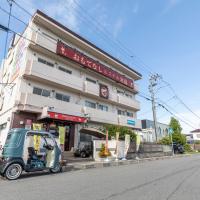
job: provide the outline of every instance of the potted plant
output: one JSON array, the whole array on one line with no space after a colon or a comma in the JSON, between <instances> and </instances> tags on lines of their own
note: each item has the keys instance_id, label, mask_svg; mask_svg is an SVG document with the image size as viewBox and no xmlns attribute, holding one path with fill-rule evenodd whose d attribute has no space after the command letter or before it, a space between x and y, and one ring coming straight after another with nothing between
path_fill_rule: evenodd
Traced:
<instances>
[{"instance_id":1,"label":"potted plant","mask_svg":"<svg viewBox=\"0 0 200 200\"><path fill-rule=\"evenodd\" d=\"M106 145L102 143L101 146L100 152L99 153L99 157L103 159L104 160L105 160L112 155L111 154L111 153L107 147L106 149Z\"/></svg>"}]
</instances>

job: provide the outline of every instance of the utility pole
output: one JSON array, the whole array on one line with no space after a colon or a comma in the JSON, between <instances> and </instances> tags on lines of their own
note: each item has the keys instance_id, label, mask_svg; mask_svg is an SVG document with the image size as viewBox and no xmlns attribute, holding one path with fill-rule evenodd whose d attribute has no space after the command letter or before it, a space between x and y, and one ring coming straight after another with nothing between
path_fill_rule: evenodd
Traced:
<instances>
[{"instance_id":1,"label":"utility pole","mask_svg":"<svg viewBox=\"0 0 200 200\"><path fill-rule=\"evenodd\" d=\"M152 74L149 79L149 91L151 95L152 107L153 117L154 127L155 133L156 143L158 139L157 119L156 114L155 98L155 94L154 87L158 84L158 80L162 77L158 74Z\"/></svg>"},{"instance_id":2,"label":"utility pole","mask_svg":"<svg viewBox=\"0 0 200 200\"><path fill-rule=\"evenodd\" d=\"M10 24L11 12L12 10L13 0L7 0L7 1L9 5L9 14L8 23L7 26L9 30ZM8 36L8 30L6 33L6 37L4 51L4 58L5 60L7 50Z\"/></svg>"}]
</instances>

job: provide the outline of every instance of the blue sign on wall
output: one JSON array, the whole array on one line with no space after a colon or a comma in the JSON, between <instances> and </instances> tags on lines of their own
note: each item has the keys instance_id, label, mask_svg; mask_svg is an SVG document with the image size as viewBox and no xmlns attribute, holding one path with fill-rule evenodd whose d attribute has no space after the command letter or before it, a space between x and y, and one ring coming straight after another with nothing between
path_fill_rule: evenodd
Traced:
<instances>
[{"instance_id":1,"label":"blue sign on wall","mask_svg":"<svg viewBox=\"0 0 200 200\"><path fill-rule=\"evenodd\" d=\"M127 120L127 124L131 125L135 125L135 121L133 120Z\"/></svg>"}]
</instances>

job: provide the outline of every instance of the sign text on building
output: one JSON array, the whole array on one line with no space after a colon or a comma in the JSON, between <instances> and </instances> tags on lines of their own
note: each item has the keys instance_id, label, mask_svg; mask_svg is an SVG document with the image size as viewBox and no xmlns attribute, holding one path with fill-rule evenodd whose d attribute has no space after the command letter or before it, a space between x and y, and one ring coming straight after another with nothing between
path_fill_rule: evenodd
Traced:
<instances>
[{"instance_id":1,"label":"sign text on building","mask_svg":"<svg viewBox=\"0 0 200 200\"><path fill-rule=\"evenodd\" d=\"M133 80L128 78L121 74L116 71L113 70L99 62L95 60L72 48L60 41L58 41L57 46L57 54L68 58L82 65L83 66L88 68L105 76L126 86L130 88L132 88L134 87L133 82Z\"/></svg>"}]
</instances>

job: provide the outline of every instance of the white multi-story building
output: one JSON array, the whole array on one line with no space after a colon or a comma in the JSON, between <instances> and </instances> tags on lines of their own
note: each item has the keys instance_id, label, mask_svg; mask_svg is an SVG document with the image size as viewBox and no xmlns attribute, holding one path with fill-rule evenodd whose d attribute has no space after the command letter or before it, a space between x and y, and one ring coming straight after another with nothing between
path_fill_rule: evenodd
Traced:
<instances>
[{"instance_id":1,"label":"white multi-story building","mask_svg":"<svg viewBox=\"0 0 200 200\"><path fill-rule=\"evenodd\" d=\"M66 151L77 145L80 138L80 129L86 126L99 128L104 124L113 124L126 126L135 129L141 129L141 124L137 117L136 113L140 108L140 104L135 98L138 88L134 81L141 79L141 75L137 72L120 61L110 55L40 11L37 11L33 16L28 26L23 33L23 37L15 36L8 52L7 57L2 65L2 82L7 84L1 88L0 109L0 140L2 145L5 142L6 134L10 128L29 128L34 123L40 123L44 129L52 131L52 129L56 130L58 126L62 126L66 127L65 146Z\"/></svg>"}]
</instances>

